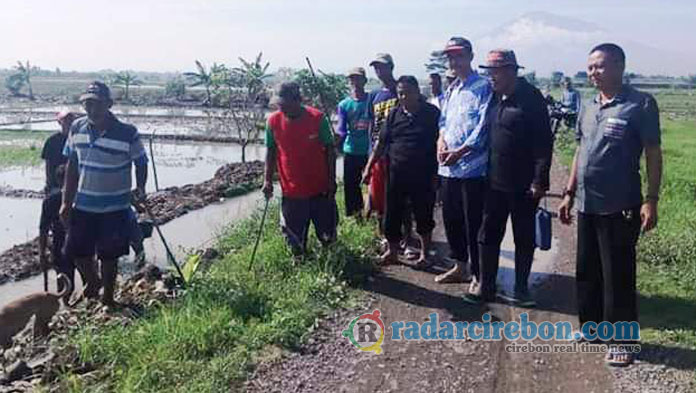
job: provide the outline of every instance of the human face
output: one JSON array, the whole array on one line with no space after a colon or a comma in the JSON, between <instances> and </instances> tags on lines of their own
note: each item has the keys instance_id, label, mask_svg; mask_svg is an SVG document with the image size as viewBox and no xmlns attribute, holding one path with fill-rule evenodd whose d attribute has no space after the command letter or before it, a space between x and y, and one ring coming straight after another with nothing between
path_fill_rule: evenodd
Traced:
<instances>
[{"instance_id":1,"label":"human face","mask_svg":"<svg viewBox=\"0 0 696 393\"><path fill-rule=\"evenodd\" d=\"M468 50L460 50L456 51L451 51L447 52L447 56L448 60L449 68L456 72L460 73L467 70L471 68L471 62L473 59L473 54Z\"/></svg>"},{"instance_id":2,"label":"human face","mask_svg":"<svg viewBox=\"0 0 696 393\"><path fill-rule=\"evenodd\" d=\"M624 65L615 59L609 54L602 51L596 51L591 53L588 60L588 75L591 82L601 91L605 91L608 89L614 89L621 86L623 77Z\"/></svg>"},{"instance_id":3,"label":"human face","mask_svg":"<svg viewBox=\"0 0 696 393\"><path fill-rule=\"evenodd\" d=\"M492 68L487 70L488 72L493 90L497 93L505 94L509 94L514 89L514 85L516 80L517 74L516 68L512 66L504 66L506 67Z\"/></svg>"},{"instance_id":4,"label":"human face","mask_svg":"<svg viewBox=\"0 0 696 393\"><path fill-rule=\"evenodd\" d=\"M420 97L420 91L414 86L410 84L406 83L397 83L397 94L399 102L405 106L407 110L411 110L417 107Z\"/></svg>"},{"instance_id":5,"label":"human face","mask_svg":"<svg viewBox=\"0 0 696 393\"><path fill-rule=\"evenodd\" d=\"M74 120L74 116L70 114L67 115L59 119L58 122L61 127L61 130L62 134L67 135Z\"/></svg>"},{"instance_id":6,"label":"human face","mask_svg":"<svg viewBox=\"0 0 696 393\"><path fill-rule=\"evenodd\" d=\"M96 124L100 124L104 121L109 110L111 106L111 102L102 100L88 99L83 102L83 106L87 114L88 118L91 122Z\"/></svg>"},{"instance_id":7,"label":"human face","mask_svg":"<svg viewBox=\"0 0 696 393\"><path fill-rule=\"evenodd\" d=\"M286 116L292 119L298 118L300 116L302 108L300 99L282 98L278 103L278 107L281 112Z\"/></svg>"},{"instance_id":8,"label":"human face","mask_svg":"<svg viewBox=\"0 0 696 393\"><path fill-rule=\"evenodd\" d=\"M349 82L351 89L352 92L364 92L364 87L366 83L366 78L362 76L358 75L352 75L348 77L349 81Z\"/></svg>"},{"instance_id":9,"label":"human face","mask_svg":"<svg viewBox=\"0 0 696 393\"><path fill-rule=\"evenodd\" d=\"M377 77L381 82L385 83L393 80L392 69L393 67L390 65L382 63L374 63L373 67L375 71Z\"/></svg>"}]
</instances>

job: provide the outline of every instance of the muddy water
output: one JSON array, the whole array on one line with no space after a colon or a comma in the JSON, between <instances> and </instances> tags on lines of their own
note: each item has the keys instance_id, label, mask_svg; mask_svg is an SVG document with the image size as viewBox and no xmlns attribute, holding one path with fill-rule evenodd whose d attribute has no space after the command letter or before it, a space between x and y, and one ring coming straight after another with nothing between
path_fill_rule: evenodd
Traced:
<instances>
[{"instance_id":1,"label":"muddy water","mask_svg":"<svg viewBox=\"0 0 696 393\"><path fill-rule=\"evenodd\" d=\"M15 245L29 241L38 236L38 228L41 209L41 200L4 198L0 197L0 252L3 252Z\"/></svg>"},{"instance_id":2,"label":"muddy water","mask_svg":"<svg viewBox=\"0 0 696 393\"><path fill-rule=\"evenodd\" d=\"M235 222L249 217L256 208L262 207L263 197L259 190L251 193L226 200L189 213L167 223L160 228L167 243L180 264L184 262L184 258L193 250L211 246L224 228ZM0 214L0 219L3 227L13 227L6 218L14 214L11 206L26 213L23 223L28 240L37 235L38 231L38 216L40 212L40 201L0 198L0 209L4 206L8 206L7 215ZM0 286L0 307L12 300L32 292L42 290L43 280L41 276L36 276L21 281L7 283ZM153 231L153 236L144 242L147 260L165 268L169 266L165 249L156 231ZM341 179L343 171L342 159L337 164L337 177ZM277 217L268 216L267 220L277 220ZM8 248L20 241L9 242ZM15 236L22 235L16 231ZM276 185L276 193L280 191ZM20 205L27 202L26 206ZM53 280L50 285L55 285ZM35 228L33 233L31 228Z\"/></svg>"},{"instance_id":3,"label":"muddy water","mask_svg":"<svg viewBox=\"0 0 696 393\"><path fill-rule=\"evenodd\" d=\"M153 148L159 183L160 188L198 183L212 178L216 170L224 164L234 162L241 162L241 146L234 144L164 142L163 142L153 143ZM43 167L11 167L9 168L0 168L0 187L11 187L16 189L41 190L44 184L45 174ZM248 161L264 159L265 147L258 145L249 145L246 149L246 157ZM150 164L147 188L149 192L155 192L155 179L152 166ZM146 141L146 150L150 156L149 145Z\"/></svg>"},{"instance_id":4,"label":"muddy water","mask_svg":"<svg viewBox=\"0 0 696 393\"><path fill-rule=\"evenodd\" d=\"M250 216L256 207L262 206L263 200L261 192L257 191L246 195L233 198L218 204L211 205L178 218L167 223L160 228L167 243L180 264L184 262L187 255L193 250L207 247L212 245L219 234L229 225ZM23 280L0 285L0 307L19 297L34 292L43 290L43 277L39 275ZM165 249L157 233L153 230L153 237L145 240L144 244L147 260L161 267L170 267ZM128 260L132 255L121 261L120 267L122 271L129 269ZM50 288L55 289L54 272L50 272ZM5 221L4 216L0 216L4 227ZM77 287L81 285L78 280Z\"/></svg>"}]
</instances>

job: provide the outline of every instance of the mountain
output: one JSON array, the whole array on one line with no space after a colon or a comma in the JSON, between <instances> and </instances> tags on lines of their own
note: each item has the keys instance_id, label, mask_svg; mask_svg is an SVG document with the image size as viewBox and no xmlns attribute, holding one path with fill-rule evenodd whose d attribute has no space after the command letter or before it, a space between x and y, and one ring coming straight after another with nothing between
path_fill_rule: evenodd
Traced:
<instances>
[{"instance_id":1,"label":"mountain","mask_svg":"<svg viewBox=\"0 0 696 393\"><path fill-rule=\"evenodd\" d=\"M517 55L519 63L526 67L527 71L535 71L540 75L548 75L553 71L559 70L571 75L586 68L588 52L594 46L603 42L613 42L619 44L625 50L627 57L627 71L650 75L686 75L696 70L696 63L693 58L689 59L684 55L636 42L590 22L545 12L531 12L504 24L481 37L475 39L474 44L478 63L483 62L488 51L495 48L512 48Z\"/></svg>"}]
</instances>

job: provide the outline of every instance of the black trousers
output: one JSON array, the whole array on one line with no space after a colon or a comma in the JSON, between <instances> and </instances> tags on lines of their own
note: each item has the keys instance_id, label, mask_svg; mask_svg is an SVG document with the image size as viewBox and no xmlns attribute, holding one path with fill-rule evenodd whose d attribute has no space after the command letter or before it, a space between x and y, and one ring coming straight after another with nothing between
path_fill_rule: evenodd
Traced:
<instances>
[{"instance_id":1,"label":"black trousers","mask_svg":"<svg viewBox=\"0 0 696 393\"><path fill-rule=\"evenodd\" d=\"M581 324L591 321L598 323L605 321L613 323L624 321L637 321L636 282L636 245L640 231L640 208L636 207L616 214L608 215L598 215L578 213L576 276L579 319Z\"/></svg>"},{"instance_id":2,"label":"black trousers","mask_svg":"<svg viewBox=\"0 0 696 393\"><path fill-rule=\"evenodd\" d=\"M433 215L434 203L433 174L421 173L411 170L400 170L396 168L390 168L386 193L386 210L384 221L385 236L389 242L399 242L402 238L404 223L411 212L416 222L416 232L420 235L426 235L432 232L435 226ZM410 212L407 208L410 203Z\"/></svg>"},{"instance_id":3,"label":"black trousers","mask_svg":"<svg viewBox=\"0 0 696 393\"><path fill-rule=\"evenodd\" d=\"M366 165L368 157L365 155L359 155L345 154L343 164L344 162L344 183L345 211L347 216L358 214L362 212L364 204L361 188L362 173Z\"/></svg>"},{"instance_id":4,"label":"black trousers","mask_svg":"<svg viewBox=\"0 0 696 393\"><path fill-rule=\"evenodd\" d=\"M473 275L479 278L479 247L477 238L482 222L486 181L483 177L467 179L440 177L440 193L443 203L442 212L446 235L450 250L450 257L469 265Z\"/></svg>"},{"instance_id":5,"label":"black trousers","mask_svg":"<svg viewBox=\"0 0 696 393\"><path fill-rule=\"evenodd\" d=\"M479 234L480 257L481 293L486 296L494 296L496 288L496 281L499 264L500 245L505 234L508 217L511 215L515 248L515 292L522 293L526 292L533 259L535 244L535 214L538 204L538 200L533 199L529 193L521 192L506 192L489 189L487 193L484 208L483 220Z\"/></svg>"}]
</instances>

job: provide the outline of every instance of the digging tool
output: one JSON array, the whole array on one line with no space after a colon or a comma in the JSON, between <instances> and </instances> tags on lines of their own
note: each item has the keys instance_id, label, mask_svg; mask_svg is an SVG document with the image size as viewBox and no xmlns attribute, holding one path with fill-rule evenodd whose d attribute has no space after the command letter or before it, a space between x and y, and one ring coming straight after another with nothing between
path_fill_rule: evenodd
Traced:
<instances>
[{"instance_id":1,"label":"digging tool","mask_svg":"<svg viewBox=\"0 0 696 393\"><path fill-rule=\"evenodd\" d=\"M260 241L262 235L268 208L270 202L270 198L266 197L265 200L265 204L256 240L252 253L248 269L249 271L252 269L256 254Z\"/></svg>"},{"instance_id":2,"label":"digging tool","mask_svg":"<svg viewBox=\"0 0 696 393\"><path fill-rule=\"evenodd\" d=\"M186 281L182 271L166 241L162 232L159 226L156 222L155 218L148 206L143 202L132 200L134 206L139 207L146 212L151 221L163 244L169 260L175 267L179 275L182 280L182 285L186 286Z\"/></svg>"},{"instance_id":3,"label":"digging tool","mask_svg":"<svg viewBox=\"0 0 696 393\"><path fill-rule=\"evenodd\" d=\"M151 135L149 143L150 157L151 162L152 160L153 177L154 175L155 187L156 191L159 191L159 187L158 178L155 161L153 146L154 135L156 131L157 130L153 129Z\"/></svg>"}]
</instances>

